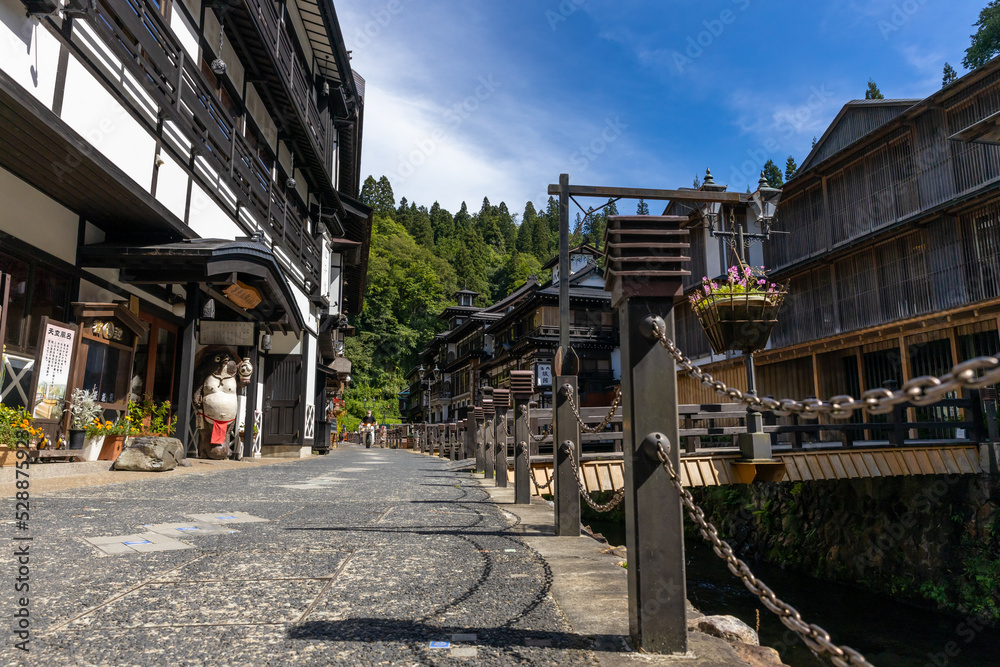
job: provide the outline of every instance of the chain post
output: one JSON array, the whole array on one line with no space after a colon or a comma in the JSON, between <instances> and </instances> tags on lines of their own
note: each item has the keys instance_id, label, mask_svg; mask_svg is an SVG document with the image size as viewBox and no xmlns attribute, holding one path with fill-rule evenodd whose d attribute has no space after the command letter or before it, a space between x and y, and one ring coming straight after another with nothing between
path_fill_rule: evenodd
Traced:
<instances>
[{"instance_id":1,"label":"chain post","mask_svg":"<svg viewBox=\"0 0 1000 667\"><path fill-rule=\"evenodd\" d=\"M492 395L494 390L490 387L488 387L483 390L484 397L482 401L484 417L484 471L486 480L494 478L495 472L495 454L494 450L495 440L495 412Z\"/></svg>"},{"instance_id":2,"label":"chain post","mask_svg":"<svg viewBox=\"0 0 1000 667\"><path fill-rule=\"evenodd\" d=\"M493 391L495 415L494 441L495 459L494 469L495 475L495 487L506 488L508 484L508 473L507 456L508 438L507 417L509 406L509 390L498 388Z\"/></svg>"},{"instance_id":3,"label":"chain post","mask_svg":"<svg viewBox=\"0 0 1000 667\"><path fill-rule=\"evenodd\" d=\"M446 449L448 439L448 422L443 422L437 427L438 431L438 454L439 458L447 458Z\"/></svg>"},{"instance_id":4,"label":"chain post","mask_svg":"<svg viewBox=\"0 0 1000 667\"><path fill-rule=\"evenodd\" d=\"M484 445L485 441L484 434L484 416L482 406L476 406L474 409L474 422L471 429L471 441L474 446L476 461L476 472L485 470L485 456Z\"/></svg>"},{"instance_id":5,"label":"chain post","mask_svg":"<svg viewBox=\"0 0 1000 667\"><path fill-rule=\"evenodd\" d=\"M664 439L673 444L669 454L679 468L679 435L676 370L671 356L660 343L659 334L674 337L674 298L682 293L687 231L680 228L681 219L675 216L613 216L608 218L605 249L605 284L619 313L622 378L622 402L628 597L630 635L638 649L651 653L685 654L688 649L685 606L686 596L682 499L648 442L652 439ZM645 246L637 256L633 248Z\"/></svg>"},{"instance_id":6,"label":"chain post","mask_svg":"<svg viewBox=\"0 0 1000 667\"><path fill-rule=\"evenodd\" d=\"M514 504L530 504L532 478L531 478L529 437L530 401L534 385L534 373L529 370L512 370L510 374L511 396L514 413L514 428L513 435L515 462L514 478L515 496Z\"/></svg>"},{"instance_id":7,"label":"chain post","mask_svg":"<svg viewBox=\"0 0 1000 667\"><path fill-rule=\"evenodd\" d=\"M557 376L553 400L553 418L554 430L553 441L555 525L555 535L575 537L580 536L581 516L579 485L573 465L573 456L579 459L581 453L580 440L580 427L572 408L571 398L577 392L577 377L573 375Z\"/></svg>"}]
</instances>

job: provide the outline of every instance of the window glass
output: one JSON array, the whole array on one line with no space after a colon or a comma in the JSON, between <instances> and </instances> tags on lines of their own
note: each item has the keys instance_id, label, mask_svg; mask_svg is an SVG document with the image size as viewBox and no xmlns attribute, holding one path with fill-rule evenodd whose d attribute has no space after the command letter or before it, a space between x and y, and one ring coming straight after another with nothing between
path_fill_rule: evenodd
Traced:
<instances>
[{"instance_id":1,"label":"window glass","mask_svg":"<svg viewBox=\"0 0 1000 667\"><path fill-rule=\"evenodd\" d=\"M0 272L9 275L10 283L6 333L4 341L7 345L20 348L25 346L22 341L25 307L29 277L29 268L28 264L12 257L0 254Z\"/></svg>"},{"instance_id":2,"label":"window glass","mask_svg":"<svg viewBox=\"0 0 1000 667\"><path fill-rule=\"evenodd\" d=\"M69 301L70 283L68 278L54 274L39 266L35 266L34 277L29 314L26 324L27 332L27 345L34 346L37 340L41 320L44 315L60 321L66 321L66 309Z\"/></svg>"}]
</instances>

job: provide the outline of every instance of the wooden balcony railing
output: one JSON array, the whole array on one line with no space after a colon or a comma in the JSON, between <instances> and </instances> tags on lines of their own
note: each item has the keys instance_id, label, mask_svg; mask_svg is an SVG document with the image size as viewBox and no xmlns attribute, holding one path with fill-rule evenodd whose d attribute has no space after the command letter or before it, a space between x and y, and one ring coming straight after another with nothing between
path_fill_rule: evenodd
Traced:
<instances>
[{"instance_id":1,"label":"wooden balcony railing","mask_svg":"<svg viewBox=\"0 0 1000 667\"><path fill-rule=\"evenodd\" d=\"M98 0L95 12L91 15L90 24L145 90L164 117L192 146L197 158L204 161L203 167L229 179L236 192L239 206L248 209L252 215L269 233L275 246L280 247L313 284L318 284L321 263L318 247L303 226L309 214L290 192L290 199L274 181L270 173L238 131L236 119L224 108L197 63L190 60L154 5L148 0ZM182 156L188 147L171 141ZM169 133L164 133L164 138L170 141Z\"/></svg>"},{"instance_id":2,"label":"wooden balcony railing","mask_svg":"<svg viewBox=\"0 0 1000 667\"><path fill-rule=\"evenodd\" d=\"M247 35L246 39L258 40L263 39L270 63L257 63L273 68L282 84L298 118L298 123L303 127L316 162L321 164L325 179L332 184L332 176L329 172L332 159L332 123L327 112L322 115L314 102L308 67L300 58L287 32L284 28L282 15L276 11L275 4L269 0L244 0L244 10L255 26L254 34Z\"/></svg>"}]
</instances>

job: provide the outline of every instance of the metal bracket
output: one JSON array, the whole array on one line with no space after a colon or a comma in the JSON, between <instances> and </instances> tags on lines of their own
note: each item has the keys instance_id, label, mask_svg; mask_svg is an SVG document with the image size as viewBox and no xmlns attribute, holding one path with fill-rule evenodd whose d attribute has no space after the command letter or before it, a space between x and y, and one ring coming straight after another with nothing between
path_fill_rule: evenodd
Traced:
<instances>
[{"instance_id":1,"label":"metal bracket","mask_svg":"<svg viewBox=\"0 0 1000 667\"><path fill-rule=\"evenodd\" d=\"M654 432L648 434L642 441L639 446L639 450L650 459L655 461L659 461L658 453L660 446L669 454L671 450L671 444L667 436L659 432Z\"/></svg>"},{"instance_id":2,"label":"metal bracket","mask_svg":"<svg viewBox=\"0 0 1000 667\"><path fill-rule=\"evenodd\" d=\"M639 323L639 333L647 340L651 342L658 340L657 332L666 331L666 324L660 315L649 314Z\"/></svg>"},{"instance_id":3,"label":"metal bracket","mask_svg":"<svg viewBox=\"0 0 1000 667\"><path fill-rule=\"evenodd\" d=\"M572 385L568 383L564 383L559 390L560 394L564 396L572 396L574 393Z\"/></svg>"},{"instance_id":4,"label":"metal bracket","mask_svg":"<svg viewBox=\"0 0 1000 667\"><path fill-rule=\"evenodd\" d=\"M573 450L575 446L573 442L569 440L565 440L559 446L561 451L565 452L569 452Z\"/></svg>"}]
</instances>

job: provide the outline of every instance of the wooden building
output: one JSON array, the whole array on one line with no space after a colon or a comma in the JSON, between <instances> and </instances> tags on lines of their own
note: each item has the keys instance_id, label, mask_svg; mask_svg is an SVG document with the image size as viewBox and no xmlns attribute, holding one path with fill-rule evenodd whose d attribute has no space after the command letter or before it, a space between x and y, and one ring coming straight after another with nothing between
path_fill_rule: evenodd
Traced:
<instances>
[{"instance_id":1,"label":"wooden building","mask_svg":"<svg viewBox=\"0 0 1000 667\"><path fill-rule=\"evenodd\" d=\"M326 391L339 389L346 369L338 359L349 313L361 311L371 225L370 210L358 201L365 81L353 71L332 0L290 0L278 4L256 0L101 0L61 3L54 0L0 0L0 270L10 284L0 400L13 406L26 402L41 317L73 323L73 303L127 302L149 329L137 344L135 368L118 370L132 377L134 392L173 402L180 416L178 435L191 444L192 368L205 339L203 321L231 323L239 355L257 362L244 420L258 422L265 453L306 454L326 421Z\"/></svg>"},{"instance_id":2,"label":"wooden building","mask_svg":"<svg viewBox=\"0 0 1000 667\"><path fill-rule=\"evenodd\" d=\"M1000 59L996 59L923 100L856 100L845 105L794 176L784 186L775 226L790 233L763 243L761 259L775 278L790 283L789 293L767 350L757 355L761 394L782 398L851 394L924 375L942 375L958 362L1000 350L1000 131ZM700 358L716 377L736 386L746 386L741 360L710 357L707 340L686 304L678 305L678 343L692 358ZM680 378L681 402L713 402L719 398L687 378Z\"/></svg>"},{"instance_id":3,"label":"wooden building","mask_svg":"<svg viewBox=\"0 0 1000 667\"><path fill-rule=\"evenodd\" d=\"M553 279L541 285L534 275L504 298L486 307L472 305L478 293L463 290L455 295L457 303L444 311L440 317L449 324L449 330L436 336L421 353L419 364L425 370L422 382L417 367L408 372L409 387L405 395L406 418L412 422L443 422L466 418L470 410L478 404L483 387L509 387L509 370L532 370L535 375L535 401L542 407L551 407L553 357L558 344L559 315L558 311L559 271L555 258L543 268L553 270ZM616 385L620 382L620 357L615 319L597 262L600 252L585 244L570 251L571 342L581 360L580 387L582 405L606 405L611 402Z\"/></svg>"}]
</instances>

